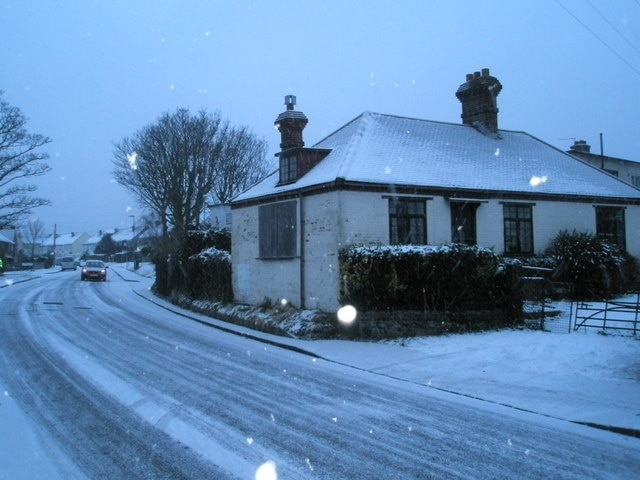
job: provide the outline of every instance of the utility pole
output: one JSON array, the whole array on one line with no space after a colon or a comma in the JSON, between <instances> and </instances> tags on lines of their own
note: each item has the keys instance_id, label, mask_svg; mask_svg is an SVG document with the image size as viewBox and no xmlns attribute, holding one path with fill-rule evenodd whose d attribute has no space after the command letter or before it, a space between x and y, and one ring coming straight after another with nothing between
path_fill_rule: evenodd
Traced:
<instances>
[{"instance_id":1,"label":"utility pole","mask_svg":"<svg viewBox=\"0 0 640 480\"><path fill-rule=\"evenodd\" d=\"M53 253L52 264L55 265L56 257L56 248L57 228L57 224L54 224L53 239L53 250L52 255Z\"/></svg>"}]
</instances>

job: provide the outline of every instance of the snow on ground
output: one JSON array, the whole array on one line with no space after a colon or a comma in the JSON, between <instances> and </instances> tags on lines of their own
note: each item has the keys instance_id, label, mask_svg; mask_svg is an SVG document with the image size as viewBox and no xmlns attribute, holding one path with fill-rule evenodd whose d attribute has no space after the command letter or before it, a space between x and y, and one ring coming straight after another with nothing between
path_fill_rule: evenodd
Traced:
<instances>
[{"instance_id":1,"label":"snow on ground","mask_svg":"<svg viewBox=\"0 0 640 480\"><path fill-rule=\"evenodd\" d=\"M640 431L640 336L613 334L604 335L596 329L581 329L575 332L570 328L571 302L557 302L546 308L559 311L560 315L545 321L545 330L510 330L416 338L381 342L363 342L340 340L280 340L280 342L306 350L324 358L381 374L488 401L572 421ZM138 273L147 277L153 277L153 266L142 265ZM634 297L623 299L630 302L637 301Z\"/></svg>"},{"instance_id":2,"label":"snow on ground","mask_svg":"<svg viewBox=\"0 0 640 480\"><path fill-rule=\"evenodd\" d=\"M631 429L640 430L640 338L600 335L595 332L564 334L525 330L505 331L418 338L396 342L371 343L332 341L317 341L308 347L323 357L382 374L424 384L435 388L568 420Z\"/></svg>"},{"instance_id":3,"label":"snow on ground","mask_svg":"<svg viewBox=\"0 0 640 480\"><path fill-rule=\"evenodd\" d=\"M426 385L430 387L567 420L640 431L640 336L602 335L594 329L568 333L568 328L552 328L556 325L568 325L567 319L560 318L549 325L554 331L512 330L418 338L381 342L359 342L340 340L296 340L277 337L276 341L311 352L320 357L380 374ZM21 452L29 452L29 459L39 458L36 475L13 476L16 471L0 468L0 480L7 478L45 478L49 468L45 460L50 453L38 439L37 430L21 412L16 404L0 386L0 466L20 462ZM111 265L116 274L143 279L133 288L150 299L149 287L153 273L152 267L143 264L135 274L124 266ZM11 284L17 277L5 274L0 287ZM245 329L211 319L211 323L229 328ZM562 316L569 315L567 305L558 305ZM254 336L263 336L274 342L271 335L254 332ZM36 468L28 462L27 468Z\"/></svg>"}]
</instances>

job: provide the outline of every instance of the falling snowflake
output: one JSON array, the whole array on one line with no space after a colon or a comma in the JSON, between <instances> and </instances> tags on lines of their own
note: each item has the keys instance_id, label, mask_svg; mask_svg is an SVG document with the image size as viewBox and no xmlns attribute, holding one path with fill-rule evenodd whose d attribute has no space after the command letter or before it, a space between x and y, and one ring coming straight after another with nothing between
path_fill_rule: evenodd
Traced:
<instances>
[{"instance_id":1,"label":"falling snowflake","mask_svg":"<svg viewBox=\"0 0 640 480\"><path fill-rule=\"evenodd\" d=\"M127 154L127 160L129 164L129 166L132 170L136 170L138 169L137 162L137 156L138 156L137 152L134 152L130 154Z\"/></svg>"},{"instance_id":2,"label":"falling snowflake","mask_svg":"<svg viewBox=\"0 0 640 480\"><path fill-rule=\"evenodd\" d=\"M255 476L255 480L277 480L278 476L275 462L270 460L262 464L256 471Z\"/></svg>"},{"instance_id":3,"label":"falling snowflake","mask_svg":"<svg viewBox=\"0 0 640 480\"><path fill-rule=\"evenodd\" d=\"M339 321L343 324L348 325L352 324L355 320L357 316L357 312L356 308L350 305L345 305L340 308L337 312L337 316Z\"/></svg>"},{"instance_id":4,"label":"falling snowflake","mask_svg":"<svg viewBox=\"0 0 640 480\"><path fill-rule=\"evenodd\" d=\"M305 462L307 465L310 471L313 471L314 469L309 458L307 458L306 457Z\"/></svg>"},{"instance_id":5,"label":"falling snowflake","mask_svg":"<svg viewBox=\"0 0 640 480\"><path fill-rule=\"evenodd\" d=\"M547 182L547 177L545 176L537 177L539 176L532 176L529 182L532 187L536 187L542 184Z\"/></svg>"}]
</instances>

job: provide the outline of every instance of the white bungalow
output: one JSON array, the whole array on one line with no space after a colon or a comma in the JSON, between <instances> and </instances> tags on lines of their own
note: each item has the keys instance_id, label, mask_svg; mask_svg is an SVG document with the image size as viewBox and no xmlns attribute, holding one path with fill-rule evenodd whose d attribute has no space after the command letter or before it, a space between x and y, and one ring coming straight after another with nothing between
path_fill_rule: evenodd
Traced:
<instances>
[{"instance_id":1,"label":"white bungalow","mask_svg":"<svg viewBox=\"0 0 640 480\"><path fill-rule=\"evenodd\" d=\"M285 97L286 110L275 121L282 138L278 170L232 200L232 251L234 296L240 303L259 304L265 299L286 299L296 306L331 311L338 307L340 278L338 253L344 246L375 242L385 244L437 244L459 242L487 247L510 256L529 256L543 251L560 230L595 232L640 257L640 191L605 172L524 132L498 129L496 96L503 86L487 69L469 75L455 93L462 103L462 125L365 112L310 148L305 148L301 135L308 117L294 109L295 96Z\"/></svg>"},{"instance_id":2,"label":"white bungalow","mask_svg":"<svg viewBox=\"0 0 640 480\"><path fill-rule=\"evenodd\" d=\"M84 244L89 237L88 233L80 233L70 232L72 233L58 234L53 234L43 240L41 247L41 254L46 255L53 254L57 258L64 256L71 256L78 258L84 253Z\"/></svg>"}]
</instances>

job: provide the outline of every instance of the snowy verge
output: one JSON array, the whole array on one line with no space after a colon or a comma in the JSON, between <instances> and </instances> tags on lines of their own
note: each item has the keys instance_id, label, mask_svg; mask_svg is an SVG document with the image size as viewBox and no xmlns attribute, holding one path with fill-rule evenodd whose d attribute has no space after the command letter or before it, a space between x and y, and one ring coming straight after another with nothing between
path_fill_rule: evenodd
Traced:
<instances>
[{"instance_id":1,"label":"snowy verge","mask_svg":"<svg viewBox=\"0 0 640 480\"><path fill-rule=\"evenodd\" d=\"M280 306L280 318L275 323L273 312L242 306L229 306L228 314L241 318L249 312L259 318L253 325L278 327L288 333L286 342L320 357L386 376L394 377L481 400L579 423L606 428L640 438L640 349L640 338L636 336L604 335L595 330L574 330L567 328L570 309L567 304L559 303L553 307L559 314L546 324L551 331L520 329L506 329L472 333L399 338L394 340L367 342L340 339L309 340L308 332L317 318L313 311L297 311ZM199 307L206 311L212 306L204 301ZM251 328L251 320L245 326Z\"/></svg>"}]
</instances>

